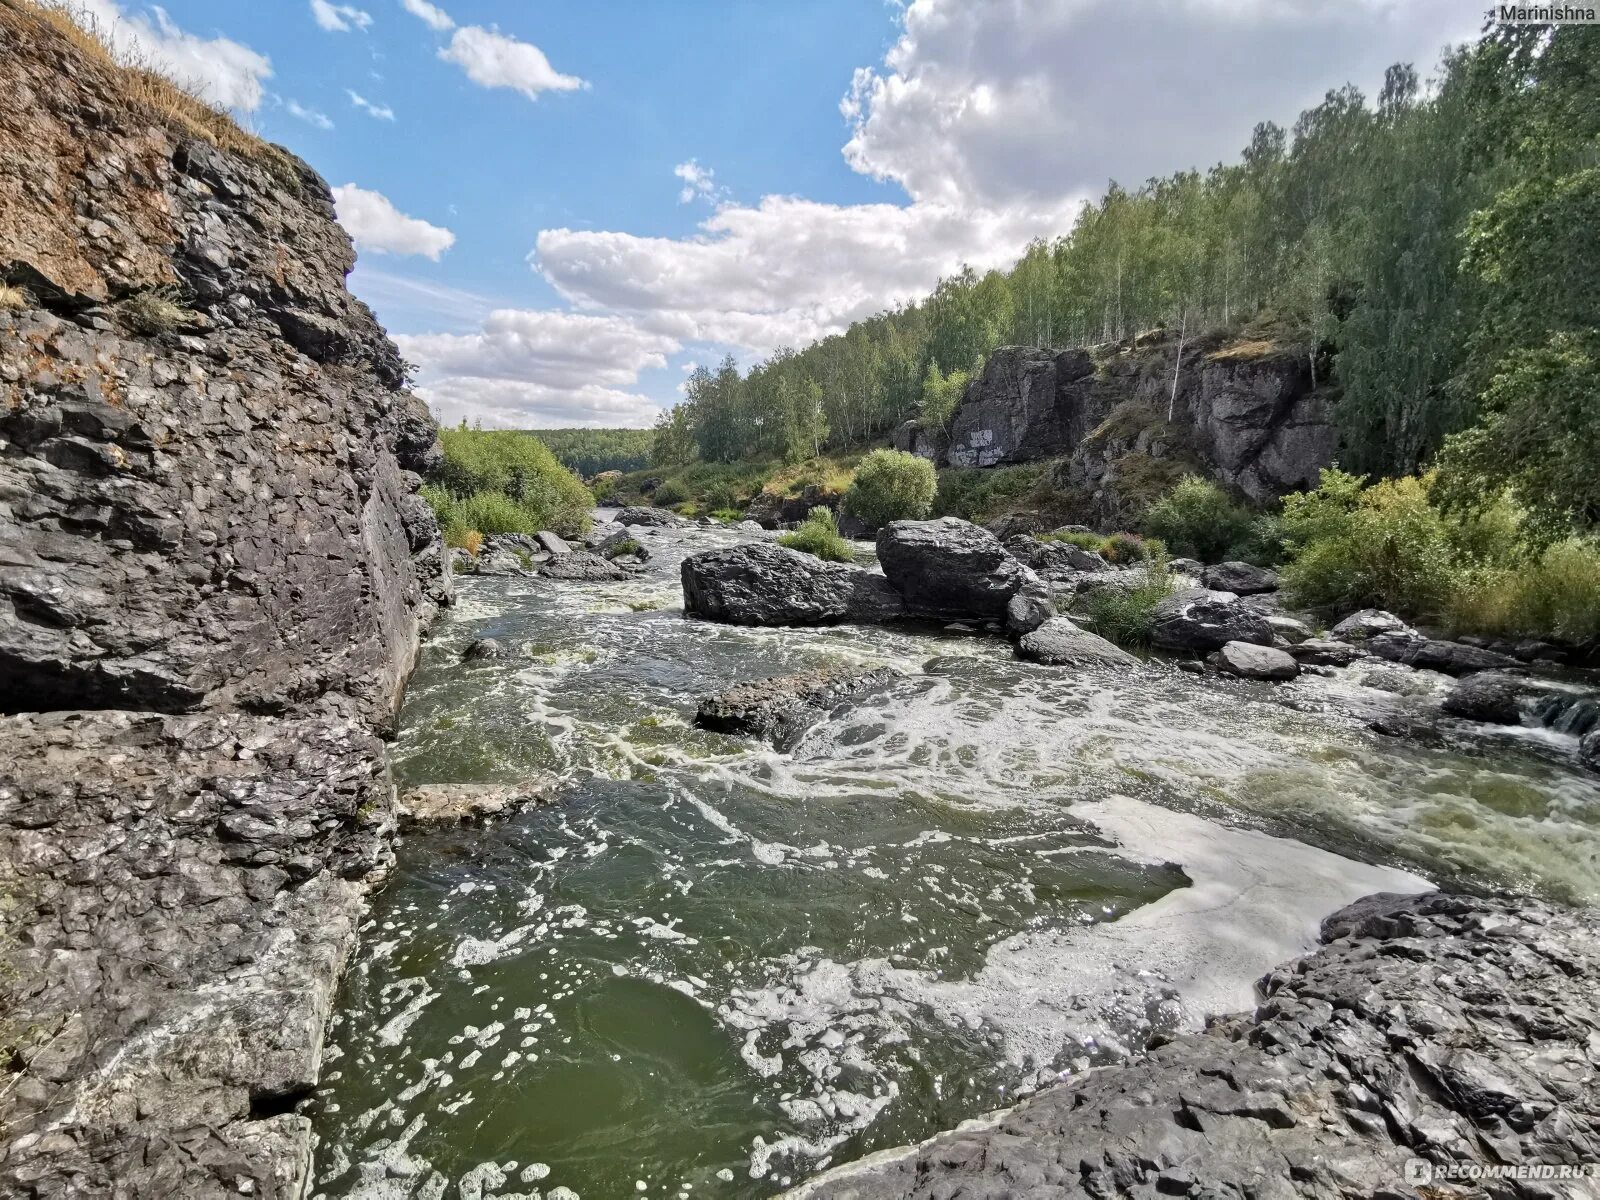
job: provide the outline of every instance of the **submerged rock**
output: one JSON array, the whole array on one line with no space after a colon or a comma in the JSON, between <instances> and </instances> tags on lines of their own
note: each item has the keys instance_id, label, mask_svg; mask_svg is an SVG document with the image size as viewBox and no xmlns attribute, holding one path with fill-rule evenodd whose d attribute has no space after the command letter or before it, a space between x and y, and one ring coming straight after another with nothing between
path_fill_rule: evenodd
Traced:
<instances>
[{"instance_id":1,"label":"submerged rock","mask_svg":"<svg viewBox=\"0 0 1600 1200\"><path fill-rule=\"evenodd\" d=\"M1260 645L1271 645L1273 631L1262 613L1241 603L1235 594L1201 589L1194 589L1178 593L1159 602L1154 611L1151 630L1152 644L1163 650L1207 652L1220 649L1229 642L1247 642Z\"/></svg>"},{"instance_id":2,"label":"submerged rock","mask_svg":"<svg viewBox=\"0 0 1600 1200\"><path fill-rule=\"evenodd\" d=\"M1168 1040L1132 1063L1086 1071L972 1127L828 1171L789 1194L796 1200L880 1200L966 1196L1036 1200L1117 1196L1413 1196L1414 1162L1480 1168L1488 1136L1497 1162L1530 1165L1594 1161L1600 1094L1592 1087L1591 1042L1600 1019L1600 937L1587 917L1532 901L1433 894L1421 897L1371 896L1329 917L1322 926L1324 948L1261 979L1262 1006ZM1221 1181L1249 1181L1248 1188L1218 1186Z\"/></svg>"},{"instance_id":3,"label":"submerged rock","mask_svg":"<svg viewBox=\"0 0 1600 1200\"><path fill-rule=\"evenodd\" d=\"M1241 596L1276 592L1280 586L1277 572L1242 561L1229 561L1203 568L1202 578L1205 587L1212 590L1231 592Z\"/></svg>"},{"instance_id":4,"label":"submerged rock","mask_svg":"<svg viewBox=\"0 0 1600 1200\"><path fill-rule=\"evenodd\" d=\"M400 791L398 812L402 825L417 825L468 822L506 815L526 807L552 802L560 782L554 775L541 775L515 785L471 783L455 783L412 786Z\"/></svg>"},{"instance_id":5,"label":"submerged rock","mask_svg":"<svg viewBox=\"0 0 1600 1200\"><path fill-rule=\"evenodd\" d=\"M1084 667L1088 666L1139 667L1139 660L1101 636L1083 629L1067 617L1056 616L1048 620L1019 639L1017 651L1019 657L1046 665Z\"/></svg>"},{"instance_id":6,"label":"submerged rock","mask_svg":"<svg viewBox=\"0 0 1600 1200\"><path fill-rule=\"evenodd\" d=\"M1296 660L1284 651L1271 647L1235 641L1227 643L1217 653L1217 666L1225 673L1247 679L1263 681L1286 681L1299 676L1300 667Z\"/></svg>"},{"instance_id":7,"label":"submerged rock","mask_svg":"<svg viewBox=\"0 0 1600 1200\"><path fill-rule=\"evenodd\" d=\"M1345 667L1368 655L1365 650L1351 642L1312 638L1289 646L1286 652L1298 662L1306 666Z\"/></svg>"},{"instance_id":8,"label":"submerged rock","mask_svg":"<svg viewBox=\"0 0 1600 1200\"><path fill-rule=\"evenodd\" d=\"M585 551L570 551L563 554L556 554L539 570L542 576L558 580L595 582L612 581L629 578L630 574L622 566L596 554Z\"/></svg>"},{"instance_id":9,"label":"submerged rock","mask_svg":"<svg viewBox=\"0 0 1600 1200\"><path fill-rule=\"evenodd\" d=\"M780 748L788 748L810 727L844 702L879 691L903 676L886 667L863 673L854 669L814 670L745 683L699 701L695 723L701 727L719 732L750 734L771 739Z\"/></svg>"},{"instance_id":10,"label":"submerged rock","mask_svg":"<svg viewBox=\"0 0 1600 1200\"><path fill-rule=\"evenodd\" d=\"M903 599L907 616L928 619L1003 618L1010 598L1027 585L1036 582L1036 577L989 532L959 518L945 517L934 521L894 521L877 534L877 552L885 577Z\"/></svg>"},{"instance_id":11,"label":"submerged rock","mask_svg":"<svg viewBox=\"0 0 1600 1200\"><path fill-rule=\"evenodd\" d=\"M482 638L469 643L462 652L462 660L467 661L480 661L498 659L507 657L508 651L501 642L493 638Z\"/></svg>"},{"instance_id":12,"label":"submerged rock","mask_svg":"<svg viewBox=\"0 0 1600 1200\"><path fill-rule=\"evenodd\" d=\"M861 568L824 562L814 556L770 543L752 543L695 554L683 560L681 567L685 613L745 626L796 626L879 622L898 618L903 612L902 600L884 577Z\"/></svg>"}]
</instances>

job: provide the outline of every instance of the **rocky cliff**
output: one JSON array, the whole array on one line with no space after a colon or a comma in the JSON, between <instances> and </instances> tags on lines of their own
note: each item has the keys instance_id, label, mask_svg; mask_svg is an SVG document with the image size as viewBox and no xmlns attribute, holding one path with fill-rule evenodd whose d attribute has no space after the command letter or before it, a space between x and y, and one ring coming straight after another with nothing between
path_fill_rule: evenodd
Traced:
<instances>
[{"instance_id":1,"label":"rocky cliff","mask_svg":"<svg viewBox=\"0 0 1600 1200\"><path fill-rule=\"evenodd\" d=\"M401 359L369 311L344 289L354 256L321 178L282 150L261 144L151 77L123 69L24 0L0 0L0 405L0 1051L10 1067L0 1086L0 1194L31 1196L298 1196L309 1156L309 1123L292 1109L319 1074L324 1025L366 888L385 865L393 799L382 746L425 625L450 592L435 524L415 490L438 447L426 408L405 390Z\"/></svg>"},{"instance_id":2,"label":"rocky cliff","mask_svg":"<svg viewBox=\"0 0 1600 1200\"><path fill-rule=\"evenodd\" d=\"M1068 351L1007 346L989 354L981 374L970 383L947 431L929 431L912 422L896 432L896 447L928 457L943 466L981 468L1060 458L1056 486L1073 493L1083 517L1106 525L1124 521L1189 471L1209 475L1259 503L1316 483L1318 470L1332 461L1338 444L1330 391L1313 385L1311 365L1304 353L1269 340L1213 334L1186 340L1180 360L1176 332L1160 331L1120 344Z\"/></svg>"}]
</instances>

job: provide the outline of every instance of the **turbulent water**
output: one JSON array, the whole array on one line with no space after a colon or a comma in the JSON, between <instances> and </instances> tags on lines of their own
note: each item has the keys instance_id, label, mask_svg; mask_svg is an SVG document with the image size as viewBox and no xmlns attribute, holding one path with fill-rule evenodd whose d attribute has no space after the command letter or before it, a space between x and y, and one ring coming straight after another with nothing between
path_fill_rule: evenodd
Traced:
<instances>
[{"instance_id":1,"label":"turbulent water","mask_svg":"<svg viewBox=\"0 0 1600 1200\"><path fill-rule=\"evenodd\" d=\"M683 554L734 540L732 532L696 529L653 536L650 572L622 585L468 579L455 613L429 646L408 698L395 757L402 782L513 782L544 769L569 781L560 803L483 827L408 836L393 881L377 896L342 997L318 1102L317 1191L331 1197L734 1197L771 1195L832 1163L931 1135L1072 1071L1116 1059L1160 1029L1198 1026L1207 1013L1249 1007L1254 978L1311 945L1324 914L1372 890L1417 891L1436 883L1525 887L1572 900L1600 898L1600 786L1575 767L1570 740L1549 733L1447 725L1428 741L1392 741L1365 729L1372 712L1421 702L1392 689L1437 690L1443 679L1367 666L1276 687L1193 677L1161 664L1111 677L1019 664L1003 640L934 630L746 630L684 619L676 567ZM904 681L813 728L790 753L692 727L696 697L744 679L837 663L896 667ZM514 658L464 666L461 647L486 635L519 650Z\"/></svg>"}]
</instances>

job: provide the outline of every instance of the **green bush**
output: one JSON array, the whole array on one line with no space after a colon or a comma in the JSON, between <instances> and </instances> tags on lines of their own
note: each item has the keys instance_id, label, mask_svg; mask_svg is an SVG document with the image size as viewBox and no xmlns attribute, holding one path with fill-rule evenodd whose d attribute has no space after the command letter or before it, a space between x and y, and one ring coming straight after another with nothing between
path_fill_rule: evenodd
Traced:
<instances>
[{"instance_id":1,"label":"green bush","mask_svg":"<svg viewBox=\"0 0 1600 1200\"><path fill-rule=\"evenodd\" d=\"M826 507L812 508L806 519L795 531L778 538L779 545L811 554L826 561L845 562L853 561L855 556L847 541L840 535L834 513Z\"/></svg>"},{"instance_id":2,"label":"green bush","mask_svg":"<svg viewBox=\"0 0 1600 1200\"><path fill-rule=\"evenodd\" d=\"M1157 605L1173 593L1176 586L1163 560L1155 559L1146 567L1149 581L1133 588L1105 587L1090 593L1079 601L1076 608L1096 634L1125 647L1140 648L1149 646L1154 611Z\"/></svg>"},{"instance_id":3,"label":"green bush","mask_svg":"<svg viewBox=\"0 0 1600 1200\"><path fill-rule=\"evenodd\" d=\"M549 527L538 522L527 507L498 492L481 492L458 498L437 485L422 488L422 494L435 511L446 545L467 548L471 534L534 533Z\"/></svg>"},{"instance_id":4,"label":"green bush","mask_svg":"<svg viewBox=\"0 0 1600 1200\"><path fill-rule=\"evenodd\" d=\"M738 522L744 520L744 513L736 509L730 508L719 508L712 511L710 515L721 520L731 522Z\"/></svg>"},{"instance_id":5,"label":"green bush","mask_svg":"<svg viewBox=\"0 0 1600 1200\"><path fill-rule=\"evenodd\" d=\"M1097 553L1101 552L1105 545L1107 539L1101 535L1088 531L1076 531L1069 530L1051 532L1038 535L1038 540L1046 542L1054 542L1072 545L1085 550Z\"/></svg>"},{"instance_id":6,"label":"green bush","mask_svg":"<svg viewBox=\"0 0 1600 1200\"><path fill-rule=\"evenodd\" d=\"M1217 484L1198 476L1191 475L1183 479L1148 511L1142 523L1146 532L1162 540L1174 554L1197 558L1204 562L1223 561L1235 547L1248 541L1253 519L1249 510L1236 503Z\"/></svg>"},{"instance_id":7,"label":"green bush","mask_svg":"<svg viewBox=\"0 0 1600 1200\"><path fill-rule=\"evenodd\" d=\"M1600 639L1600 548L1588 540L1568 539L1544 549L1538 557L1517 565L1485 568L1450 598L1446 620L1454 632L1471 632L1514 639L1532 637L1582 645Z\"/></svg>"},{"instance_id":8,"label":"green bush","mask_svg":"<svg viewBox=\"0 0 1600 1200\"><path fill-rule=\"evenodd\" d=\"M950 468L937 473L938 485L932 513L937 516L955 516L980 524L1004 512L1033 504L1045 489L1047 468L1042 464L1027 464L1011 467L971 468Z\"/></svg>"},{"instance_id":9,"label":"green bush","mask_svg":"<svg viewBox=\"0 0 1600 1200\"><path fill-rule=\"evenodd\" d=\"M1152 554L1145 540L1135 535L1123 532L1117 532L1104 539L1101 552L1108 561L1121 564L1146 561Z\"/></svg>"},{"instance_id":10,"label":"green bush","mask_svg":"<svg viewBox=\"0 0 1600 1200\"><path fill-rule=\"evenodd\" d=\"M938 477L932 463L921 457L900 451L880 449L868 454L861 462L845 498L845 506L849 512L870 525L880 526L896 520L925 518L930 513L938 486Z\"/></svg>"},{"instance_id":11,"label":"green bush","mask_svg":"<svg viewBox=\"0 0 1600 1200\"><path fill-rule=\"evenodd\" d=\"M484 431L459 428L440 431L445 460L436 481L451 496L463 501L483 493L496 494L512 502L525 513L524 528L504 532L535 532L543 528L570 538L587 531L593 499L577 477L559 463L542 441L530 435L513 431ZM487 501L488 510L504 517L493 501Z\"/></svg>"},{"instance_id":12,"label":"green bush","mask_svg":"<svg viewBox=\"0 0 1600 1200\"><path fill-rule=\"evenodd\" d=\"M691 497L687 488L677 481L669 479L661 483L651 494L652 503L659 507L672 507L689 501Z\"/></svg>"}]
</instances>

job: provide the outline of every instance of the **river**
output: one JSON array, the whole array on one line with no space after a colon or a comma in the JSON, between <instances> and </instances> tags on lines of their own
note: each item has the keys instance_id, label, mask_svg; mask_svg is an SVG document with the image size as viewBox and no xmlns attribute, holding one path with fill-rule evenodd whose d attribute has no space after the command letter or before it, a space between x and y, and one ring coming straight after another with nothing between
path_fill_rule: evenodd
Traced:
<instances>
[{"instance_id":1,"label":"river","mask_svg":"<svg viewBox=\"0 0 1600 1200\"><path fill-rule=\"evenodd\" d=\"M345 982L313 1111L319 1140L314 1190L328 1197L755 1197L776 1194L830 1164L932 1135L1071 1072L1121 1058L1158 1030L1197 1027L1209 1013L1250 1007L1254 979L1312 945L1321 917L1362 894L1443 886L1522 888L1572 902L1600 898L1600 784L1574 764L1570 740L1544 731L1447 725L1425 740L1394 740L1367 729L1370 714L1406 700L1362 680L1436 693L1443 678L1354 667L1277 686L1187 675L1162 662L1115 675L1020 664L1000 638L933 629L756 630L684 619L677 573L682 555L739 539L733 530L692 528L648 535L649 570L624 584L464 578L457 607L430 640L408 694L393 759L401 783L512 782L543 769L568 781L560 802L484 826L408 834ZM693 727L696 698L734 683L808 666L893 666L902 682L813 728L791 752ZM463 665L462 647L490 635L517 650L509 659Z\"/></svg>"}]
</instances>

